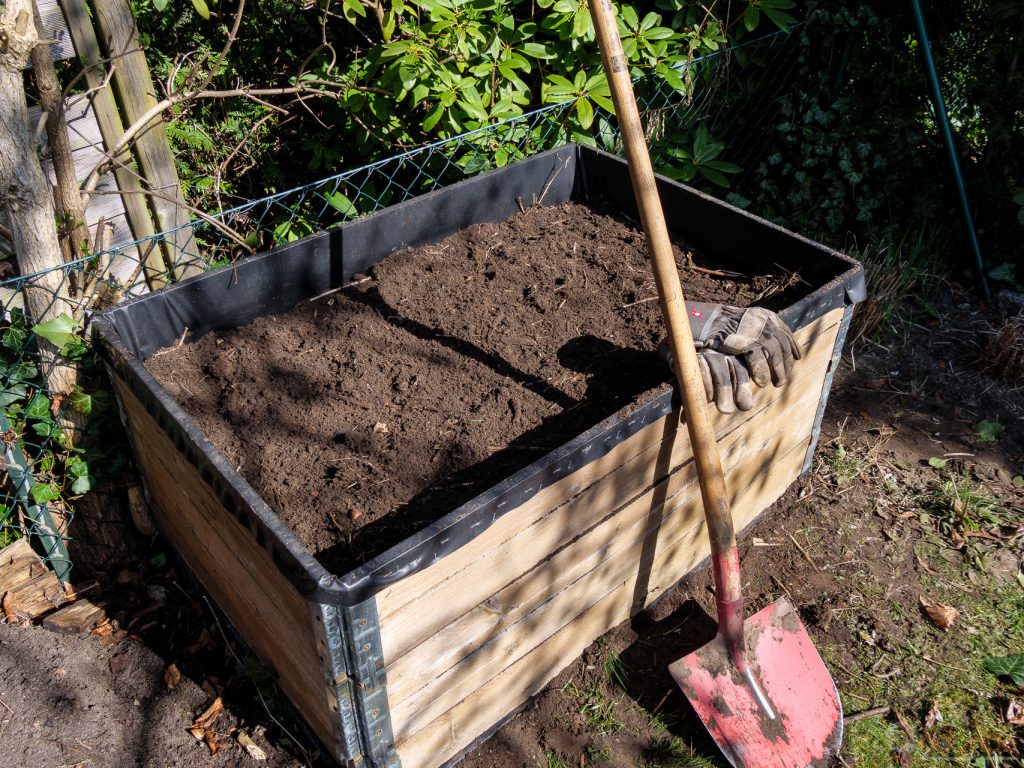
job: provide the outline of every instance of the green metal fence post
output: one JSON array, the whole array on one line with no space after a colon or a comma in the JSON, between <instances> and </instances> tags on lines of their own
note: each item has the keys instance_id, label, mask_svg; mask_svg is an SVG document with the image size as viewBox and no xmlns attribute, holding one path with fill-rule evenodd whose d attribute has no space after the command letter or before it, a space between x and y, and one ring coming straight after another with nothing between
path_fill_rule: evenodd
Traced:
<instances>
[{"instance_id":1,"label":"green metal fence post","mask_svg":"<svg viewBox=\"0 0 1024 768\"><path fill-rule=\"evenodd\" d=\"M932 90L937 118L948 153L964 216L966 228L979 273L983 296L987 303L992 299L984 268L982 256L973 217L968 199L957 152L940 82L931 49L930 39L927 32L920 0L911 0L913 8L928 80Z\"/></svg>"}]
</instances>

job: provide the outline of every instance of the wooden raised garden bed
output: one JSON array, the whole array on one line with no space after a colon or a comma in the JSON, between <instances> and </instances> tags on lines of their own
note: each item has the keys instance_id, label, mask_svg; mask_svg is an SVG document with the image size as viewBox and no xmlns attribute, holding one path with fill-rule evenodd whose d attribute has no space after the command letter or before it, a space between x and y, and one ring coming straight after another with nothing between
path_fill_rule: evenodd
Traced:
<instances>
[{"instance_id":1,"label":"wooden raised garden bed","mask_svg":"<svg viewBox=\"0 0 1024 768\"><path fill-rule=\"evenodd\" d=\"M498 453L521 452L518 466L453 509L443 507L384 549L375 530L321 550L282 520L294 520L290 505L262 499L253 482L229 444L219 451L177 401L186 397L169 378L165 389L147 368L158 351L214 332L225 335L260 318L271 318L352 283L394 252L435 243L474 224L508 220L539 199L547 206L573 201L636 216L627 170L621 159L572 145L465 182L119 306L94 319L93 337L111 375L159 526L254 651L276 671L280 687L341 764L431 768L452 761L497 727L596 638L649 604L700 564L708 554L699 493L685 430L669 387L608 408L583 429L561 436L539 455L533 446L492 447ZM793 276L782 313L805 349L787 385L757 392L754 410L715 418L739 530L747 526L809 466L835 362L855 303L864 296L861 266L844 256L679 184L660 182L669 225L695 249L736 271L777 268ZM448 330L445 354L464 354L467 368L482 361L514 391L530 377ZM359 484L346 484L354 503L329 514L359 518ZM308 513L320 512L320 490L303 488ZM368 414L370 433L387 435L389 426ZM322 451L354 450L343 437ZM408 473L431 474L424 467L408 466ZM338 295L358 297L356 286ZM552 248L552 263L565 256Z\"/></svg>"}]
</instances>

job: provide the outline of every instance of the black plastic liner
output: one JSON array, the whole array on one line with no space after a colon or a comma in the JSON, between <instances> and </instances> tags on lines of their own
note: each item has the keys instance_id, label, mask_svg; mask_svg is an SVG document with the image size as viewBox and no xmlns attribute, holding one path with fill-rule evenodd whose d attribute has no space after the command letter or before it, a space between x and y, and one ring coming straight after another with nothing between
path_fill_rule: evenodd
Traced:
<instances>
[{"instance_id":1,"label":"black plastic liner","mask_svg":"<svg viewBox=\"0 0 1024 768\"><path fill-rule=\"evenodd\" d=\"M423 569L462 546L540 490L608 452L619 443L670 412L679 401L669 391L625 417L612 416L373 559L343 575L332 575L320 564L240 474L233 469L141 362L160 349L178 342L187 328L189 338L244 325L261 316L283 313L302 301L345 285L393 252L434 243L472 224L502 221L542 198L546 206L571 200L608 205L628 216L638 216L625 161L595 149L571 145L434 192L319 235L244 260L125 303L98 316L92 324L95 347L215 491L227 510L249 527L299 589L318 602L352 607L368 599L383 587ZM797 272L814 290L779 313L792 329L799 328L834 309L862 301L865 295L864 271L855 260L702 193L666 179L658 179L668 226L702 251L741 269L776 264Z\"/></svg>"}]
</instances>

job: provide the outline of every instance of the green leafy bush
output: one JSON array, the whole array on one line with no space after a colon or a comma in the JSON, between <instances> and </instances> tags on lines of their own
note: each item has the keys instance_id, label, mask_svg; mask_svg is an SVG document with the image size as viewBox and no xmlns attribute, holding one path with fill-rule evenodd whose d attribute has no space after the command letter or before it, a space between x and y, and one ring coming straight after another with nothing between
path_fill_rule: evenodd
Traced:
<instances>
[{"instance_id":1,"label":"green leafy bush","mask_svg":"<svg viewBox=\"0 0 1024 768\"><path fill-rule=\"evenodd\" d=\"M188 197L199 207L220 208L228 195L254 197L523 114L539 105L574 102L559 118L557 138L592 143L606 133L612 107L586 0L346 0L340 6L304 5L272 0L247 7L238 40L213 81L218 88L301 83L337 96L305 100L285 114L246 98L194 103L171 124L169 132ZM793 25L794 0L750 0L740 3L659 0L618 5L618 24L632 73L654 76L660 87L685 99L693 94L695 74L686 64L753 35ZM134 7L154 71L164 80L182 71L182 52L191 51L189 61L213 60L222 45L233 8L211 3L209 17L189 0L136 0ZM689 131L661 137L665 158L676 176L723 186L734 171L725 142L694 126ZM516 158L494 151L493 163L499 166ZM286 226L296 235L294 221Z\"/></svg>"}]
</instances>

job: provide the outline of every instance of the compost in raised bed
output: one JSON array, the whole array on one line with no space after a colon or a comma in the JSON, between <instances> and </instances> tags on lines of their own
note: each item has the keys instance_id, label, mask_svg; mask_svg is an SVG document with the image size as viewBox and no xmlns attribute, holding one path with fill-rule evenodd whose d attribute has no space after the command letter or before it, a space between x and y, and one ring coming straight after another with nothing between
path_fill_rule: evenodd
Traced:
<instances>
[{"instance_id":1,"label":"compost in raised bed","mask_svg":"<svg viewBox=\"0 0 1024 768\"><path fill-rule=\"evenodd\" d=\"M502 223L474 225L436 244L393 254L347 288L316 297L283 314L263 317L240 329L214 333L153 355L145 365L327 569L341 574L381 552L609 416L668 385L669 370L654 352L663 327L643 234L623 217L572 202L548 207L534 206ZM800 289L797 276L769 263L759 274L729 274L680 241L674 247L688 298L742 305L786 306Z\"/></svg>"}]
</instances>

